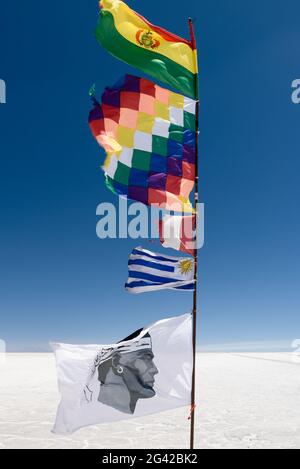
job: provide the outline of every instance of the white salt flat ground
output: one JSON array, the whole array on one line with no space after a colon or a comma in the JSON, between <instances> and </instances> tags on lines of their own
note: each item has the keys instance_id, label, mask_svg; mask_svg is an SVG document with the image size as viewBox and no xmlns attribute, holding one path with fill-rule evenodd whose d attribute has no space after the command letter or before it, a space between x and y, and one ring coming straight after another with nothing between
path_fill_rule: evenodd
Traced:
<instances>
[{"instance_id":1,"label":"white salt flat ground","mask_svg":"<svg viewBox=\"0 0 300 469\"><path fill-rule=\"evenodd\" d=\"M290 353L202 353L197 355L197 366L198 380L197 387L196 448L300 448L300 364L294 363ZM69 436L57 436L50 433L59 397L57 390L54 360L52 354L27 354L7 354L5 364L0 364L0 448L175 448L188 448L188 409L184 408L133 420L87 428Z\"/></svg>"}]
</instances>

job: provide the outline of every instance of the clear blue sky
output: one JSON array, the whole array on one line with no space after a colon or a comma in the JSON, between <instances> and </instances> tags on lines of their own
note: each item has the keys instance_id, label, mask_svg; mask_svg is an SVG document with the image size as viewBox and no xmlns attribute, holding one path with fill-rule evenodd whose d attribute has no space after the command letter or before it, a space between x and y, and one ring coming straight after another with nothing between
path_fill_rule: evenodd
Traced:
<instances>
[{"instance_id":1,"label":"clear blue sky","mask_svg":"<svg viewBox=\"0 0 300 469\"><path fill-rule=\"evenodd\" d=\"M127 72L140 73L113 58L97 44L94 35L98 9L97 1L74 1L54 0L49 3L34 1L2 2L0 10L0 77L7 83L7 104L0 106L0 150L1 160L0 183L0 337L6 340L9 350L35 350L46 347L49 340L93 343L118 339L135 329L163 317L184 313L192 307L191 294L169 291L136 296L127 294L122 287L127 276L127 260L130 250L137 244L160 250L159 244L151 245L145 240L99 240L96 236L96 206L102 201L117 202L117 198L106 190L100 166L103 157L87 126L87 117L90 106L88 91L91 84L96 83L98 92ZM196 17L200 72L201 98L200 176L201 200L205 202L205 246L200 252L199 343L208 344L229 342L289 340L300 336L299 259L300 248L299 189L300 155L299 131L300 107L291 102L291 81L300 77L299 50L300 33L299 28L300 5L298 0L275 2L271 0L214 0L187 2L172 0L157 2L130 0L129 5L153 22L183 36L187 35L186 17Z\"/></svg>"}]
</instances>

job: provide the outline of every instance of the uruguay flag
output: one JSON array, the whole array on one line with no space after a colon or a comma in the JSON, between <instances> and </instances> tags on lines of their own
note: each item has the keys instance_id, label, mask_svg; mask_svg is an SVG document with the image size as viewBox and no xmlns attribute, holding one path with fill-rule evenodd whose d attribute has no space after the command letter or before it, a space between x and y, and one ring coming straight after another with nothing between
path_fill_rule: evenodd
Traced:
<instances>
[{"instance_id":1,"label":"uruguay flag","mask_svg":"<svg viewBox=\"0 0 300 469\"><path fill-rule=\"evenodd\" d=\"M172 257L163 255L138 247L133 250L129 258L128 265L128 280L125 286L126 290L131 293L141 293L151 291L166 289L186 290L190 291L194 290L194 260L189 257Z\"/></svg>"}]
</instances>

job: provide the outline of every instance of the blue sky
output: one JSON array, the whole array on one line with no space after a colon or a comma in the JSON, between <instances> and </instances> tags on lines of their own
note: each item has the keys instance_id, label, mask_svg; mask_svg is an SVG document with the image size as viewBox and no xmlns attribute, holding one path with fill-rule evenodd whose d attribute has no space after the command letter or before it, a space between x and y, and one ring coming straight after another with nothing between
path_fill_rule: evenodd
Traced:
<instances>
[{"instance_id":1,"label":"blue sky","mask_svg":"<svg viewBox=\"0 0 300 469\"><path fill-rule=\"evenodd\" d=\"M158 243L151 244L146 240L101 240L96 237L96 206L103 201L118 203L116 197L106 190L100 168L103 157L87 126L87 116L91 106L87 90L96 82L98 93L127 72L139 73L111 56L97 44L94 35L98 9L97 1L53 1L49 4L29 0L25 2L1 2L0 53L0 76L7 84L7 103L0 106L0 149L1 161L0 184L0 337L7 342L8 350L37 350L46 348L49 340L92 343L116 340L145 324L190 310L192 303L191 294L169 291L135 296L127 294L122 288L127 276L127 258L132 248L139 244L154 250L162 250ZM300 106L291 103L291 82L300 76L298 43L300 38L299 26L300 6L299 1L274 2L270 0L213 0L183 4L180 0L165 0L157 6L156 2L129 0L128 4L154 23L182 36L187 36L186 16L197 18L196 25L199 54L201 107L200 126L200 194L205 206L205 245L199 255L199 316L198 341L201 345L268 341L276 343L300 337L299 256L299 193L300 147L299 138Z\"/></svg>"}]
</instances>

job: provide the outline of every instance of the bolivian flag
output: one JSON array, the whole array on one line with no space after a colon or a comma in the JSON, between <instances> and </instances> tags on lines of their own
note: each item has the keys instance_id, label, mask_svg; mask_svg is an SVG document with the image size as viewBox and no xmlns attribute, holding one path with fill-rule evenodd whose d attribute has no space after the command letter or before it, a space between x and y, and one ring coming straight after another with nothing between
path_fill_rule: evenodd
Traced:
<instances>
[{"instance_id":1,"label":"bolivian flag","mask_svg":"<svg viewBox=\"0 0 300 469\"><path fill-rule=\"evenodd\" d=\"M129 8L124 2L117 0L100 0L100 18L97 26L96 35L98 42L116 57L182 92L185 96L196 98L196 84L197 62L195 44L179 37L159 27L153 25L140 15Z\"/></svg>"}]
</instances>

